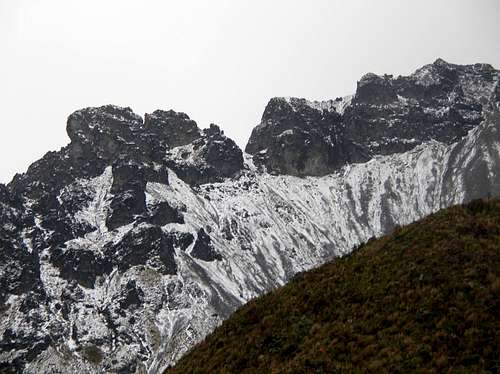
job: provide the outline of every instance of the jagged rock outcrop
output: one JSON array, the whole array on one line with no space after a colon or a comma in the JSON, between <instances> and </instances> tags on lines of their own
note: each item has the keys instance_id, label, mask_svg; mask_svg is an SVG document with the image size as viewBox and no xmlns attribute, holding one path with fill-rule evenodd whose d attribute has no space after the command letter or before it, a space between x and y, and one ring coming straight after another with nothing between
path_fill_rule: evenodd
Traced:
<instances>
[{"instance_id":1,"label":"jagged rock outcrop","mask_svg":"<svg viewBox=\"0 0 500 374\"><path fill-rule=\"evenodd\" d=\"M217 260L222 260L222 258L215 250L209 235L205 231L202 227L198 232L197 239L195 243L191 252L191 255L195 258L202 260L206 262L209 262Z\"/></svg>"},{"instance_id":2,"label":"jagged rock outcrop","mask_svg":"<svg viewBox=\"0 0 500 374\"><path fill-rule=\"evenodd\" d=\"M217 181L221 181L224 177L236 175L243 167L243 156L242 152L233 140L227 138L217 125L211 124L209 128L202 131L201 137L188 144L174 148L167 153L167 166L173 170L178 176L189 184L196 185Z\"/></svg>"},{"instance_id":3,"label":"jagged rock outcrop","mask_svg":"<svg viewBox=\"0 0 500 374\"><path fill-rule=\"evenodd\" d=\"M275 98L270 101L265 111L260 125L254 129L246 151L255 156L257 164L264 165L271 173L299 175L324 175L335 171L346 164L367 161L375 156L406 152L427 141L434 140L450 144L460 139L483 120L483 106L500 100L499 72L489 65L479 64L465 66L450 64L438 58L433 64L427 65L408 77L379 76L371 73L364 75L358 83L355 95L351 98L338 99L334 101L316 102L293 98Z\"/></svg>"},{"instance_id":4,"label":"jagged rock outcrop","mask_svg":"<svg viewBox=\"0 0 500 374\"><path fill-rule=\"evenodd\" d=\"M151 114L146 114L145 119L144 126L146 130L154 134L161 139L170 147L174 147L186 145L200 138L201 134L195 121L191 120L185 113L179 113L172 110L168 111L157 110Z\"/></svg>"},{"instance_id":5,"label":"jagged rock outcrop","mask_svg":"<svg viewBox=\"0 0 500 374\"><path fill-rule=\"evenodd\" d=\"M303 175L324 175L344 165L355 145L349 144L341 137L343 124L339 108L350 99L348 98L324 102L311 102L304 99L288 98L273 98L268 104L263 115L261 124L254 129L245 151L254 155L256 163L265 165L270 172L280 174Z\"/></svg>"},{"instance_id":6,"label":"jagged rock outcrop","mask_svg":"<svg viewBox=\"0 0 500 374\"><path fill-rule=\"evenodd\" d=\"M10 294L19 295L28 292L35 288L39 282L39 277L37 263L37 257L35 253L30 253L29 249L23 239L23 227L35 224L33 220L23 214L24 210L21 200L11 194L5 186L0 183L0 275L0 304L4 303Z\"/></svg>"},{"instance_id":7,"label":"jagged rock outcrop","mask_svg":"<svg viewBox=\"0 0 500 374\"><path fill-rule=\"evenodd\" d=\"M500 99L500 89L498 85L500 73L489 65L479 64L465 66L450 64L438 58L433 64L427 65L407 77L401 77L366 75L358 83L356 94L350 107L345 110L345 137L361 145L370 158L374 155L399 153L407 151L424 142L434 140L449 144L455 142L467 134L470 130L479 125L484 118L482 113L484 104L494 103Z\"/></svg>"},{"instance_id":8,"label":"jagged rock outcrop","mask_svg":"<svg viewBox=\"0 0 500 374\"><path fill-rule=\"evenodd\" d=\"M35 318L29 313L17 319L18 329L12 329L12 319L3 323L3 344L0 348L0 361L18 371L49 347L48 342L73 338L80 356L87 357L89 350L100 358L115 343L110 337L118 327L107 312L99 309L95 327L101 331L94 336L95 331L87 326L85 306L75 306L87 298L81 289L96 290L103 286L103 279L139 266L150 268L155 274L175 275L177 270L175 249L185 250L194 240L192 235L174 230L166 233L159 228L169 224L184 224L183 205L173 206L167 201L159 201L146 193L148 184L169 185L169 169L183 171L178 174L194 186L201 183L221 181L238 173L243 167L242 151L215 126L203 131L185 114L172 111L156 111L144 120L129 108L109 105L97 108L86 108L75 112L68 117L67 130L71 143L57 152L50 152L30 167L27 173L15 177L8 187L0 186L0 244L0 287L0 310L9 314L9 305L20 295L19 308L25 311L36 309ZM194 151L190 156L190 165L174 156L181 146ZM33 324L42 324L45 332L40 339L38 328L33 328ZM53 284L47 279L56 274L58 280ZM83 325L71 322L72 318L80 318ZM54 294L54 289L61 284L65 286ZM133 341L126 333L121 339ZM86 305L98 306L88 299ZM91 368L96 360L88 360ZM14 346L21 350L10 352ZM118 367L111 363L109 368Z\"/></svg>"},{"instance_id":9,"label":"jagged rock outcrop","mask_svg":"<svg viewBox=\"0 0 500 374\"><path fill-rule=\"evenodd\" d=\"M216 125L201 131L186 114L158 110L142 119L128 108L109 106L81 109L70 116L66 127L72 143L57 152L50 152L7 186L0 187L0 368L29 373L159 372L172 363L247 300L286 282L291 276L351 250L358 243L447 206L480 197L500 196L500 128L498 72L485 65L457 66L438 61L405 78L364 76L354 97L314 103L303 99L272 99L246 150L255 155L245 155Z\"/></svg>"}]
</instances>

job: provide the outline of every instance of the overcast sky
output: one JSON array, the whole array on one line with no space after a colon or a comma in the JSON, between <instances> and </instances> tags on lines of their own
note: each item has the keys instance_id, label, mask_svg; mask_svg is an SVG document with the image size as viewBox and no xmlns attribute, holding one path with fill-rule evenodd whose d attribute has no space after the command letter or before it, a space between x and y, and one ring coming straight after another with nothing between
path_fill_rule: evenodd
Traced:
<instances>
[{"instance_id":1,"label":"overcast sky","mask_svg":"<svg viewBox=\"0 0 500 374\"><path fill-rule=\"evenodd\" d=\"M50 150L56 150L68 143L65 128L66 117L73 111L82 107L112 104L132 107L139 115L158 109L172 109L185 112L203 128L215 122L243 148L252 129L258 123L267 102L272 96L295 96L318 100L353 94L358 79L367 72L408 75L419 67L440 57L455 63L487 62L500 69L500 0L421 0L417 1L387 0L260 0L244 1L226 0L175 1L79 0L0 0L0 159L0 182L9 182L15 172L24 172L31 163Z\"/></svg>"}]
</instances>

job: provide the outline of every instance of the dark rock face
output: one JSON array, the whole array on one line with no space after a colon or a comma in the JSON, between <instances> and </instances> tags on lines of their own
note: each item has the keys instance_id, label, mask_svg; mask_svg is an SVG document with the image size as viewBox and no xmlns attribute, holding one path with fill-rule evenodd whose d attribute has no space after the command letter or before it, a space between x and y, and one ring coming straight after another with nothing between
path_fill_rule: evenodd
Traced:
<instances>
[{"instance_id":1,"label":"dark rock face","mask_svg":"<svg viewBox=\"0 0 500 374\"><path fill-rule=\"evenodd\" d=\"M194 185L221 181L228 176L235 176L239 171L243 169L243 154L234 141L226 137L219 127L212 124L209 129L203 130L201 137L188 145L174 149L167 153L167 165L182 179L188 183Z\"/></svg>"},{"instance_id":2,"label":"dark rock face","mask_svg":"<svg viewBox=\"0 0 500 374\"><path fill-rule=\"evenodd\" d=\"M23 208L22 201L10 192L6 185L0 184L0 238L4 238L6 239L14 236L23 226Z\"/></svg>"},{"instance_id":3,"label":"dark rock face","mask_svg":"<svg viewBox=\"0 0 500 374\"><path fill-rule=\"evenodd\" d=\"M58 247L51 250L51 262L59 269L61 277L69 281L74 280L79 284L87 288L94 288L97 277L111 273L112 269L112 262L107 258L91 251L80 248L62 248Z\"/></svg>"},{"instance_id":4,"label":"dark rock face","mask_svg":"<svg viewBox=\"0 0 500 374\"><path fill-rule=\"evenodd\" d=\"M173 207L167 202L161 202L156 204L148 206L148 222L154 225L163 226L172 223L184 224L184 218L182 214L178 209Z\"/></svg>"},{"instance_id":5,"label":"dark rock face","mask_svg":"<svg viewBox=\"0 0 500 374\"><path fill-rule=\"evenodd\" d=\"M202 158L209 166L212 170L211 173L218 176L220 180L225 175L234 175L243 168L243 155L240 149L232 139L227 138L217 125L211 124L209 128L204 130L205 142L200 153Z\"/></svg>"},{"instance_id":6,"label":"dark rock face","mask_svg":"<svg viewBox=\"0 0 500 374\"><path fill-rule=\"evenodd\" d=\"M253 155L256 163L265 165L270 172L280 174L303 175L324 175L343 165L351 154L357 154L357 146L342 138L343 130L342 116L334 109L337 102L332 101L320 103L316 102L310 102L304 99L288 98L274 98L269 103L264 112L261 124L254 129L245 151Z\"/></svg>"},{"instance_id":7,"label":"dark rock face","mask_svg":"<svg viewBox=\"0 0 500 374\"><path fill-rule=\"evenodd\" d=\"M67 132L72 140L71 151L73 155L80 156L90 152L96 158L120 163L133 161L142 164L154 163L169 167L179 172L179 176L194 185L216 181L232 176L243 168L242 152L232 140L227 138L217 126L213 125L208 129L202 131L186 114L172 111L164 111L158 110L145 116L145 122L128 108L118 108L111 105L99 108L88 108L74 113L68 118Z\"/></svg>"},{"instance_id":8,"label":"dark rock face","mask_svg":"<svg viewBox=\"0 0 500 374\"><path fill-rule=\"evenodd\" d=\"M107 218L106 225L110 231L134 221L139 217L147 218L148 217L154 222L161 222L162 216L164 224L180 221L179 214L176 209L170 207L169 211L159 212L155 208L149 215L147 211L145 190L148 182L153 182L168 185L168 172L166 167L150 166L146 164L130 163L116 163L112 170L113 176L113 183L110 191L113 195L110 206L111 211Z\"/></svg>"},{"instance_id":9,"label":"dark rock face","mask_svg":"<svg viewBox=\"0 0 500 374\"><path fill-rule=\"evenodd\" d=\"M140 287L139 288L134 280L130 280L126 285L124 292L123 298L120 302L120 306L122 309L126 309L140 306L143 302L144 294Z\"/></svg>"},{"instance_id":10,"label":"dark rock face","mask_svg":"<svg viewBox=\"0 0 500 374\"><path fill-rule=\"evenodd\" d=\"M0 306L4 303L9 295L18 295L33 291L37 291L40 284L40 279L38 261L38 257L36 253L29 253L23 246L18 243L9 241L4 238L0 239L0 293Z\"/></svg>"},{"instance_id":11,"label":"dark rock face","mask_svg":"<svg viewBox=\"0 0 500 374\"><path fill-rule=\"evenodd\" d=\"M113 168L113 183L110 191L114 195L110 205L111 213L108 217L106 224L109 230L113 230L119 227L134 221L136 216L145 213L146 207L145 195L146 181L144 169L136 165L125 164L127 165L118 165Z\"/></svg>"},{"instance_id":12,"label":"dark rock face","mask_svg":"<svg viewBox=\"0 0 500 374\"><path fill-rule=\"evenodd\" d=\"M142 118L130 109L109 105L79 110L69 116L66 127L71 143L57 152L49 152L40 160L31 165L25 174L17 175L8 186L0 185L0 316L11 313L12 294L27 298L32 304L23 303L24 313L19 323L26 327L14 332L5 331L0 346L0 361L5 360L19 372L49 346L51 340L55 345L62 335L67 336L71 333L47 316L58 313L61 320L80 319L74 304L84 298L83 289L94 290L116 270L121 274L133 268L147 269L154 274L175 275L177 271L176 250L185 251L195 241L192 234L162 227L171 224L184 225L183 209L164 200L148 199L148 183L156 184L164 188L169 185L168 167L179 172L179 176L192 185L218 181L236 174L243 168L242 151L215 126L202 132L186 114L172 111L157 111ZM118 318L129 317L120 307L133 311L141 305L143 296L140 286L130 280L118 304L96 311L104 319L97 336L106 331L116 331ZM89 325L72 328L73 338L87 360L99 362L103 355L91 347L111 345L111 341L94 336ZM61 282L67 282L63 293L47 297L42 279L56 275ZM189 161L176 157L181 148L192 150ZM128 372L138 364L128 361L123 363L124 372ZM148 357L150 353L142 346L137 353L138 357ZM40 335L37 326L43 321L46 335ZM118 345L129 344L132 338L126 335ZM126 235L120 234L124 225L132 225ZM110 357L109 370L119 370Z\"/></svg>"},{"instance_id":13,"label":"dark rock face","mask_svg":"<svg viewBox=\"0 0 500 374\"><path fill-rule=\"evenodd\" d=\"M389 75L380 76L369 73L358 82L356 93L349 105L345 105L341 99L324 102L310 102L303 99L287 98L275 98L270 101L265 111L260 125L255 128L245 151L254 155L257 165L263 165L271 172L281 174L304 175L324 175L335 171L347 163L364 162L377 155L385 155L407 151L426 141L434 140L448 144L456 142L482 121L483 104L499 101L499 88L500 73L488 65L482 64L462 66L446 63L442 59L423 67L410 76L394 78Z\"/></svg>"},{"instance_id":14,"label":"dark rock face","mask_svg":"<svg viewBox=\"0 0 500 374\"><path fill-rule=\"evenodd\" d=\"M198 232L198 236L194 246L191 252L191 256L207 262L215 261L218 260L222 260L222 257L216 252L214 248L210 237L202 227Z\"/></svg>"},{"instance_id":15,"label":"dark rock face","mask_svg":"<svg viewBox=\"0 0 500 374\"><path fill-rule=\"evenodd\" d=\"M56 196L63 188L78 178L92 178L102 173L105 167L105 162L91 153L84 155L76 155L71 151L73 146L71 144L63 148L58 152L49 152L41 159L31 165L26 173L21 175L17 174L8 186L11 191L17 195L21 195L34 200L33 210L37 212L45 212L49 209L58 209L59 205Z\"/></svg>"},{"instance_id":16,"label":"dark rock face","mask_svg":"<svg viewBox=\"0 0 500 374\"><path fill-rule=\"evenodd\" d=\"M38 355L49 347L50 343L50 336L40 336L35 333L38 321L31 319L26 321L27 328L28 326L34 333L28 334L23 333L19 334L9 329L6 330L0 340L0 351L7 352L13 350L20 350L24 351L22 358L18 358L9 363L0 362L0 370L4 373L21 373L23 370L25 362L35 359Z\"/></svg>"},{"instance_id":17,"label":"dark rock face","mask_svg":"<svg viewBox=\"0 0 500 374\"><path fill-rule=\"evenodd\" d=\"M104 251L105 256L121 271L125 271L134 266L143 265L147 265L163 274L176 274L177 268L175 260L175 251L174 242L170 236L166 234L158 226L139 226L129 233L116 245L109 245Z\"/></svg>"},{"instance_id":18,"label":"dark rock face","mask_svg":"<svg viewBox=\"0 0 500 374\"><path fill-rule=\"evenodd\" d=\"M32 309L45 305L46 295L40 277L39 254L37 250L27 247L31 240L22 238L29 235L23 235L24 228L33 225L33 218L27 214L20 199L9 191L4 185L0 184L0 319L4 319L11 308L9 301L9 297L25 297L24 301L19 307L21 315L18 320L26 328L22 331L14 331L12 327L0 330L0 353L14 351L23 352L9 363L0 360L0 372L21 372L26 361L31 360L47 348L49 344L50 337L38 334L37 327L41 322L39 316L30 313Z\"/></svg>"},{"instance_id":19,"label":"dark rock face","mask_svg":"<svg viewBox=\"0 0 500 374\"><path fill-rule=\"evenodd\" d=\"M171 110L169 111L157 110L151 114L146 114L144 126L146 130L156 135L166 143L170 147L175 147L185 145L190 143L201 137L200 131L197 126L196 122L192 120L184 113L178 113Z\"/></svg>"},{"instance_id":20,"label":"dark rock face","mask_svg":"<svg viewBox=\"0 0 500 374\"><path fill-rule=\"evenodd\" d=\"M91 147L98 157L107 160L115 159L116 155L131 147L137 138L142 128L142 118L134 113L130 108L121 108L110 105L97 108L88 108L77 111L70 115L67 122L67 133L75 147L73 149L76 154L80 150L77 145L83 149L87 146Z\"/></svg>"},{"instance_id":21,"label":"dark rock face","mask_svg":"<svg viewBox=\"0 0 500 374\"><path fill-rule=\"evenodd\" d=\"M38 262L38 254L35 252L30 253L24 242L20 238L23 225L30 223L29 218L24 216L24 210L21 201L10 193L4 185L0 184L0 309L9 294L19 295L37 289L40 285Z\"/></svg>"},{"instance_id":22,"label":"dark rock face","mask_svg":"<svg viewBox=\"0 0 500 374\"><path fill-rule=\"evenodd\" d=\"M397 95L392 86L392 76L379 76L372 73L368 73L361 78L357 85L356 95L356 99L367 104L389 104L397 100Z\"/></svg>"},{"instance_id":23,"label":"dark rock face","mask_svg":"<svg viewBox=\"0 0 500 374\"><path fill-rule=\"evenodd\" d=\"M439 59L433 64L425 66L408 77L393 78L389 76L380 77L366 76L361 79L352 106L345 111L346 137L363 146L370 156L405 152L426 141L435 140L448 144L455 142L464 136L484 119L482 115L483 104L494 100L491 90L500 79L498 73L491 67L480 65L461 66L449 64Z\"/></svg>"},{"instance_id":24,"label":"dark rock face","mask_svg":"<svg viewBox=\"0 0 500 374\"><path fill-rule=\"evenodd\" d=\"M196 150L203 148L203 152L195 153L190 161L198 167L203 168L205 172L185 172L187 180L193 185L210 182L232 176L243 168L243 159L241 151L233 141L225 137L222 132L210 130L201 131L194 122L185 114L172 111L156 111L152 114L147 114L144 125L141 117L128 108L107 105L102 107L81 109L70 115L67 122L67 132L72 142L58 152L49 152L40 160L31 165L27 173L16 176L8 187L17 194L21 194L38 201L51 201L61 188L69 184L78 178L90 178L101 174L106 166L111 165L116 166L132 164L140 165L148 181L154 181L154 177L159 182L166 177L165 166L180 170L190 169L184 159L168 157L175 153L177 147L190 145ZM53 201L53 208L58 209L57 203Z\"/></svg>"},{"instance_id":25,"label":"dark rock face","mask_svg":"<svg viewBox=\"0 0 500 374\"><path fill-rule=\"evenodd\" d=\"M352 179L338 182L337 176L301 181L291 178L272 177L243 163L242 150L215 125L201 131L185 113L158 110L142 119L128 108L109 106L82 109L68 117L67 130L72 143L56 152L50 152L6 186L0 184L0 371L26 372L87 372L160 372L246 299L271 288L309 264L316 264L363 237L366 227L378 233L397 224L408 218L440 206L500 192L498 145L498 112L471 137L459 138L486 116L485 105L500 103L498 72L486 65L461 67L438 61L408 77L364 76L353 100L341 99L315 103L302 99L274 99L267 105L262 124L255 129L247 148L257 165L264 166L272 173L299 175L323 175L340 169L345 163L362 162L378 154L400 153L430 139L452 144L445 155L442 145L429 144L429 154L434 163L428 174L410 152L390 160L398 181L382 175L386 165L376 165L373 174L362 165L353 166ZM402 213L399 205L416 200L418 204ZM426 191L413 191L420 176ZM336 179L329 195L323 183ZM341 229L330 232L331 221ZM414 197L422 192L427 197L421 201ZM380 210L385 220L373 218ZM338 208L342 215L331 220Z\"/></svg>"}]
</instances>

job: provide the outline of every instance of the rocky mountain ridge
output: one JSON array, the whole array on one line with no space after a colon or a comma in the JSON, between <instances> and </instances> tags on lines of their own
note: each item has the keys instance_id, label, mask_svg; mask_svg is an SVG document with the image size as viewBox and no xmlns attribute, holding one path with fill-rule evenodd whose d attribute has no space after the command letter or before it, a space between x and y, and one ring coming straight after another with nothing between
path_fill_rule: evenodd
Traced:
<instances>
[{"instance_id":1,"label":"rocky mountain ridge","mask_svg":"<svg viewBox=\"0 0 500 374\"><path fill-rule=\"evenodd\" d=\"M489 65L481 64L463 66L450 64L438 59L432 64L426 65L410 76L394 78L390 75L380 76L370 73L360 78L355 96L322 102L315 102L294 98L275 98L270 101L264 112L261 123L253 131L246 149L248 153L255 155L257 162L265 166L268 171L279 174L306 175L326 175L347 164L365 162L377 155L387 155L409 151L418 145L431 140L451 144L464 136L484 119L482 114L483 106L500 101L499 72Z\"/></svg>"},{"instance_id":2,"label":"rocky mountain ridge","mask_svg":"<svg viewBox=\"0 0 500 374\"><path fill-rule=\"evenodd\" d=\"M364 76L353 99L341 99L320 103L299 99L272 99L250 141L245 155L216 125L202 131L186 114L169 111L156 111L143 119L130 109L111 106L81 109L68 117L67 131L72 143L57 152L50 152L31 166L25 174L16 176L8 186L0 186L0 285L0 368L17 372L115 372L124 373L159 372L172 363L247 300L285 283L291 276L351 250L357 244L447 206L480 197L500 195L499 72L486 65L457 66L438 61L405 78Z\"/></svg>"}]
</instances>

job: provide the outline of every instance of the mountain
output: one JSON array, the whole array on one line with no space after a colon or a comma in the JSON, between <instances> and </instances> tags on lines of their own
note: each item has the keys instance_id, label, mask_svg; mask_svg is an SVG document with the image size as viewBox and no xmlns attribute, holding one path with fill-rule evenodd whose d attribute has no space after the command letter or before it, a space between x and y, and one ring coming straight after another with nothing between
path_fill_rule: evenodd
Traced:
<instances>
[{"instance_id":1,"label":"mountain","mask_svg":"<svg viewBox=\"0 0 500 374\"><path fill-rule=\"evenodd\" d=\"M271 173L299 175L323 175L331 173L348 164L366 162L378 155L388 155L406 152L423 143L433 140L449 145L462 138L484 119L483 108L488 102L500 100L500 89L498 85L498 72L489 65L483 64L460 66L449 64L439 59L433 64L425 66L410 76L394 78L390 75L378 76L371 73L367 74L358 81L356 95L323 102L311 102L305 99L289 98L275 98L270 101L264 113L261 124L254 129L246 149L248 153L255 155L258 162L266 166Z\"/></svg>"},{"instance_id":2,"label":"mountain","mask_svg":"<svg viewBox=\"0 0 500 374\"><path fill-rule=\"evenodd\" d=\"M467 205L448 208L408 226L394 230L392 234L359 246L353 253L308 272L298 274L284 287L251 301L235 313L167 373L261 373L412 372L497 372L500 367L500 238L500 200L476 200Z\"/></svg>"},{"instance_id":3,"label":"mountain","mask_svg":"<svg viewBox=\"0 0 500 374\"><path fill-rule=\"evenodd\" d=\"M500 72L485 64L459 66L439 60L406 77L367 75L361 79L354 97L323 102L292 98L272 98L244 153L215 124L202 131L186 114L160 110L142 117L125 108L110 105L79 110L68 117L67 130L71 143L57 152L50 152L0 190L0 370L31 373L162 372L247 301L286 283L292 276L349 252L360 243L445 207L483 197L500 196Z\"/></svg>"}]
</instances>

